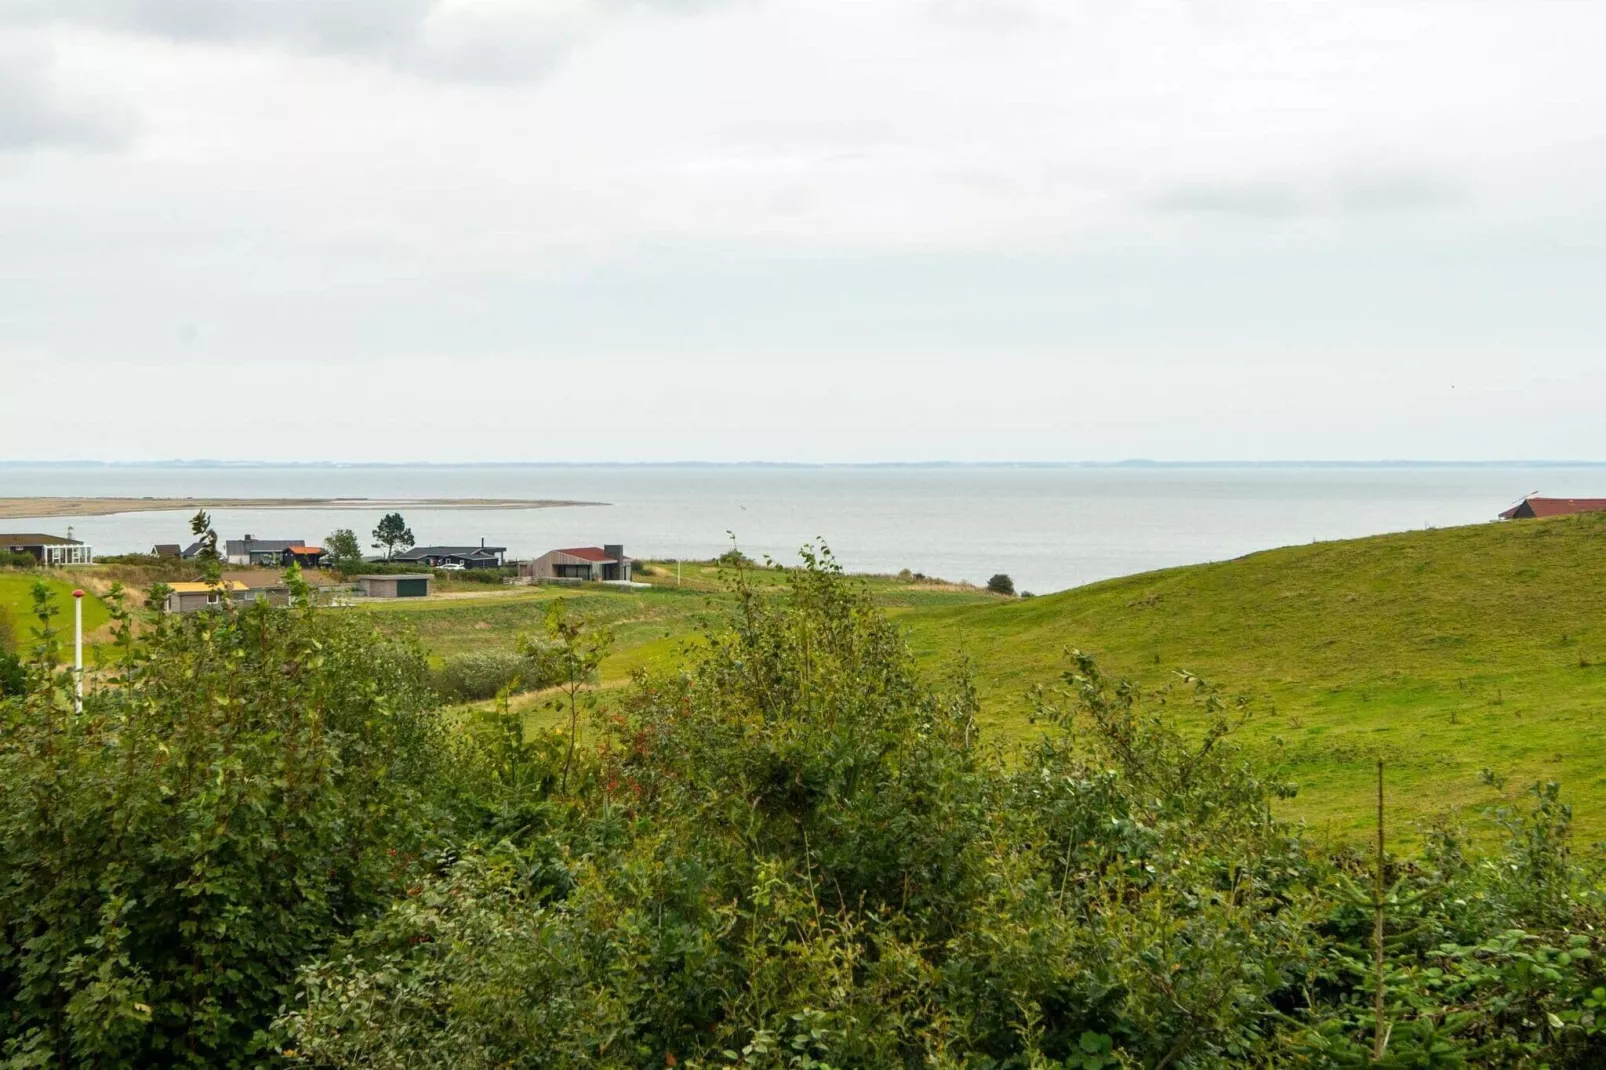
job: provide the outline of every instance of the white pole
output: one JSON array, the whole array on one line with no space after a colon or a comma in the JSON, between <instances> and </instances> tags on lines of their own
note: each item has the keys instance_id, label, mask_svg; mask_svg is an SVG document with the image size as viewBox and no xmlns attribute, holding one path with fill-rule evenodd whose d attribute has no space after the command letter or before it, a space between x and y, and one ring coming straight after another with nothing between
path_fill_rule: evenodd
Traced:
<instances>
[{"instance_id":1,"label":"white pole","mask_svg":"<svg viewBox=\"0 0 1606 1070\"><path fill-rule=\"evenodd\" d=\"M74 644L75 658L75 712L82 714L83 698L83 646L82 609L85 592L81 589L74 589L73 594L75 601L75 640Z\"/></svg>"}]
</instances>

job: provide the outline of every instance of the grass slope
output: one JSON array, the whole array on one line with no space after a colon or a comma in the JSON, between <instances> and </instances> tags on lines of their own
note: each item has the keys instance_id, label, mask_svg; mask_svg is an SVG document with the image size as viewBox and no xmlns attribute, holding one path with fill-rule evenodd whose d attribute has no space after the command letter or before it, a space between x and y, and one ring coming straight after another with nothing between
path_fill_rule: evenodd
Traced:
<instances>
[{"instance_id":1,"label":"grass slope","mask_svg":"<svg viewBox=\"0 0 1606 1070\"><path fill-rule=\"evenodd\" d=\"M41 578L29 571L0 573L0 606L9 612L19 648L25 652L33 646L32 631L38 623L34 615L32 592L34 583ZM73 615L72 583L48 577L44 581L54 594L59 613L53 623L61 633L61 639L67 659L71 658ZM104 602L93 594L87 594L84 601L84 628L86 637L106 625L110 618L109 609Z\"/></svg>"},{"instance_id":2,"label":"grass slope","mask_svg":"<svg viewBox=\"0 0 1606 1070\"><path fill-rule=\"evenodd\" d=\"M1560 780L1586 835L1606 833L1606 571L1606 515L1425 531L1280 549L1226 562L1138 575L1030 600L988 605L914 610L904 615L918 653L933 669L963 649L973 657L991 721L1007 735L1028 735L1026 689L1064 670L1064 649L1077 646L1098 656L1106 670L1156 685L1180 667L1259 700L1259 711L1242 736L1276 754L1302 789L1288 811L1342 836L1366 827L1376 759L1387 762L1393 812L1421 819L1452 806L1485 813L1535 780Z\"/></svg>"}]
</instances>

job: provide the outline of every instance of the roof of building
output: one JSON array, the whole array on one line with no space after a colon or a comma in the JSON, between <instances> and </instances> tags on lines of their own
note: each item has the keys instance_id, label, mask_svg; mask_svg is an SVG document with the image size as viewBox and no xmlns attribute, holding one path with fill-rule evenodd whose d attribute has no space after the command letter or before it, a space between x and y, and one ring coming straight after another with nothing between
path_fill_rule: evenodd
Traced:
<instances>
[{"instance_id":1,"label":"roof of building","mask_svg":"<svg viewBox=\"0 0 1606 1070\"><path fill-rule=\"evenodd\" d=\"M57 545L84 545L80 540L39 533L6 533L0 535L0 546L34 546Z\"/></svg>"},{"instance_id":2,"label":"roof of building","mask_svg":"<svg viewBox=\"0 0 1606 1070\"><path fill-rule=\"evenodd\" d=\"M325 552L322 547L301 545L293 545L286 548L287 552L299 555L320 555Z\"/></svg>"},{"instance_id":3,"label":"roof of building","mask_svg":"<svg viewBox=\"0 0 1606 1070\"><path fill-rule=\"evenodd\" d=\"M160 556L178 556L181 552L181 548L180 544L156 544L153 548L153 554Z\"/></svg>"},{"instance_id":4,"label":"roof of building","mask_svg":"<svg viewBox=\"0 0 1606 1070\"><path fill-rule=\"evenodd\" d=\"M174 591L180 593L193 593L208 592L213 589L213 585L203 582L187 582L175 582L167 585ZM226 589L232 593L239 593L251 590L246 585L237 581L221 581L217 586Z\"/></svg>"},{"instance_id":5,"label":"roof of building","mask_svg":"<svg viewBox=\"0 0 1606 1070\"><path fill-rule=\"evenodd\" d=\"M576 547L559 549L551 552L572 556L595 563L617 563L619 559L608 553L603 547Z\"/></svg>"},{"instance_id":6,"label":"roof of building","mask_svg":"<svg viewBox=\"0 0 1606 1070\"><path fill-rule=\"evenodd\" d=\"M1529 496L1521 503L1502 512L1500 516L1507 519L1516 517L1525 504L1535 517L1546 517L1598 511L1606 511L1606 498L1547 498L1536 496Z\"/></svg>"},{"instance_id":7,"label":"roof of building","mask_svg":"<svg viewBox=\"0 0 1606 1070\"><path fill-rule=\"evenodd\" d=\"M305 539L267 540L251 538L253 539L226 540L225 553L229 555L238 555L250 553L282 553L294 547L304 545Z\"/></svg>"},{"instance_id":8,"label":"roof of building","mask_svg":"<svg viewBox=\"0 0 1606 1070\"><path fill-rule=\"evenodd\" d=\"M392 560L419 560L425 557L436 556L448 556L471 557L480 556L493 557L500 553L505 553L507 547L474 545L472 546L420 546L411 548L405 551L399 551L392 556Z\"/></svg>"},{"instance_id":9,"label":"roof of building","mask_svg":"<svg viewBox=\"0 0 1606 1070\"><path fill-rule=\"evenodd\" d=\"M358 576L359 583L394 580L429 580L434 578L432 573L383 573Z\"/></svg>"}]
</instances>

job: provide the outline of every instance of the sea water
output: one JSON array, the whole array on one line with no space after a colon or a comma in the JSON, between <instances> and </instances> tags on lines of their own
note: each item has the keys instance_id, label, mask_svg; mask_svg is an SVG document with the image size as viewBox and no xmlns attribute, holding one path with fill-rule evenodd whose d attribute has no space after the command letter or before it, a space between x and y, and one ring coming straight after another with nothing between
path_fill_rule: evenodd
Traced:
<instances>
[{"instance_id":1,"label":"sea water","mask_svg":"<svg viewBox=\"0 0 1606 1070\"><path fill-rule=\"evenodd\" d=\"M735 544L752 557L794 561L801 544L823 540L849 570L890 573L906 569L935 577L981 583L997 572L1011 575L1018 589L1042 593L1136 572L1233 557L1271 547L1429 527L1488 522L1525 493L1606 497L1606 466L1227 466L932 465L928 466L593 465L386 466L0 465L0 497L55 495L347 498L527 498L588 500L605 505L539 509L400 509L420 544L505 545L511 558L531 557L557 547L622 543L633 557L708 559ZM188 510L112 516L0 520L3 531L63 533L68 526L100 554L149 551L155 543L189 543ZM359 504L340 508L272 510L213 509L219 537L322 540L335 528L353 528L365 544L384 509Z\"/></svg>"}]
</instances>

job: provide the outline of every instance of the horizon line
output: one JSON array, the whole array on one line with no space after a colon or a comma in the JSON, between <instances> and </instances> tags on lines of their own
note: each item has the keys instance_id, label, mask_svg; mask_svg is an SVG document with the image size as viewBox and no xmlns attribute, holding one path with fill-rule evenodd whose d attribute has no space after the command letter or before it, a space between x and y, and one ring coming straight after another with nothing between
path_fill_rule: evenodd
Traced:
<instances>
[{"instance_id":1,"label":"horizon line","mask_svg":"<svg viewBox=\"0 0 1606 1070\"><path fill-rule=\"evenodd\" d=\"M835 461L711 460L576 460L446 461L299 460L184 458L124 460L71 459L15 460L0 459L0 468L141 467L166 468L679 468L1198 468L1202 467L1293 468L1606 467L1606 460L1541 458L1488 460L1395 458L1319 460L1311 459L1250 460L1229 458L1194 460L1131 458L1115 460L948 460L944 459Z\"/></svg>"}]
</instances>

